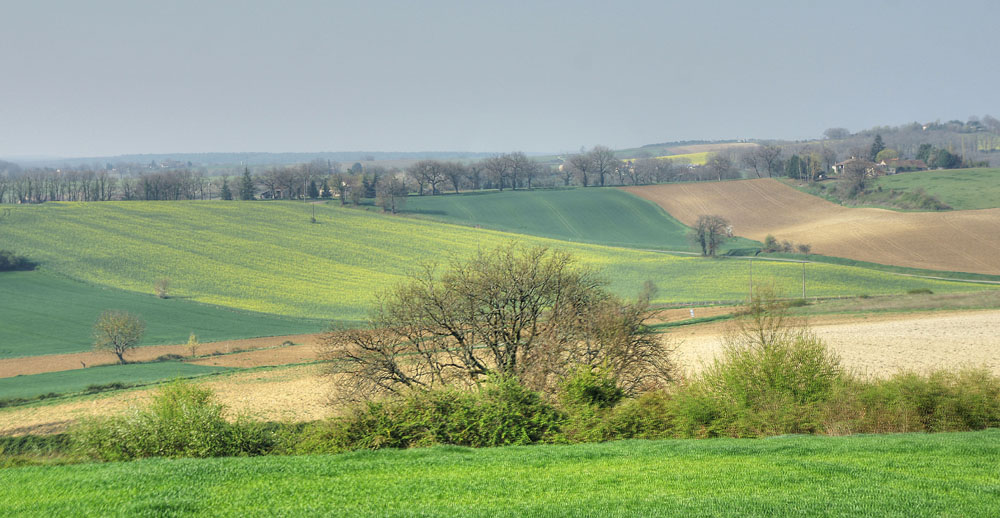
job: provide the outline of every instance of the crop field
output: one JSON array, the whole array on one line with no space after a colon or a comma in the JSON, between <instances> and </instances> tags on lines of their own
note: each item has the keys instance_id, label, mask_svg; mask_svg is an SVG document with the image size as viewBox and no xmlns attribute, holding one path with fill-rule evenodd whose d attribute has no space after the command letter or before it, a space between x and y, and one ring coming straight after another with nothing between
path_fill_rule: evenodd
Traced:
<instances>
[{"instance_id":1,"label":"crop field","mask_svg":"<svg viewBox=\"0 0 1000 518\"><path fill-rule=\"evenodd\" d=\"M101 366L89 368L5 378L0 378L0 399L19 398L30 398L49 393L64 394L79 392L91 385L119 382L127 384L142 384L178 378L186 378L202 376L229 370L224 367L197 365L172 361L151 363Z\"/></svg>"},{"instance_id":2,"label":"crop field","mask_svg":"<svg viewBox=\"0 0 1000 518\"><path fill-rule=\"evenodd\" d=\"M614 188L571 189L470 193L409 197L403 213L459 225L473 226L568 241L643 249L696 251L686 236L689 229L652 203ZM746 240L733 240L726 248L737 248L758 245Z\"/></svg>"},{"instance_id":3,"label":"crop field","mask_svg":"<svg viewBox=\"0 0 1000 518\"><path fill-rule=\"evenodd\" d=\"M745 439L630 441L564 446L507 447L476 450L458 447L352 453L330 456L155 460L132 462L0 469L0 501L4 501L3 513L20 516L133 515L209 514L223 516L325 515L352 516L757 516L995 516L1000 513L1000 484L995 471L1000 454L1000 430L967 433L837 437L789 436L761 440Z\"/></svg>"},{"instance_id":4,"label":"crop field","mask_svg":"<svg viewBox=\"0 0 1000 518\"><path fill-rule=\"evenodd\" d=\"M186 202L158 203L108 202L96 204L53 203L16 209L13 222L5 225L5 245L41 262L43 267L90 283L149 293L156 278L170 277L175 297L247 310L301 317L355 321L363 319L377 291L401 281L422 261L448 261L518 240L527 244L546 245L567 250L605 275L613 292L633 297L649 279L660 288L653 302L741 300L747 292L749 271L746 260L710 260L558 241L383 215L330 205L317 208L318 224L310 224L310 206L294 203ZM938 292L971 291L990 287L896 276L854 267L818 264L806 267L807 297L899 293L923 287ZM798 264L755 261L754 275L758 282L772 282L781 293L800 294L801 268Z\"/></svg>"},{"instance_id":5,"label":"crop field","mask_svg":"<svg viewBox=\"0 0 1000 518\"><path fill-rule=\"evenodd\" d=\"M123 309L139 315L147 325L142 345L184 343L193 331L202 342L319 331L328 325L328 321L291 318L201 304L182 298L159 299L151 294L137 293L85 283L43 271L0 273L0 320L3 324L3 335L0 339L0 358L70 353L91 350L93 341L92 328L99 314L107 309Z\"/></svg>"},{"instance_id":6,"label":"crop field","mask_svg":"<svg viewBox=\"0 0 1000 518\"><path fill-rule=\"evenodd\" d=\"M884 189L895 189L907 191L920 188L957 210L987 209L1000 207L1000 168L975 168L967 169L910 172L880 177L876 183Z\"/></svg>"},{"instance_id":7,"label":"crop field","mask_svg":"<svg viewBox=\"0 0 1000 518\"><path fill-rule=\"evenodd\" d=\"M663 185L623 188L628 191L657 203L680 221L691 225L701 214L717 214L729 219L737 235L761 241L770 233L778 239L811 244L813 253L906 267L997 275L1000 269L1000 209L990 209L936 213L903 213L873 208L846 208L804 193L772 179Z\"/></svg>"}]
</instances>

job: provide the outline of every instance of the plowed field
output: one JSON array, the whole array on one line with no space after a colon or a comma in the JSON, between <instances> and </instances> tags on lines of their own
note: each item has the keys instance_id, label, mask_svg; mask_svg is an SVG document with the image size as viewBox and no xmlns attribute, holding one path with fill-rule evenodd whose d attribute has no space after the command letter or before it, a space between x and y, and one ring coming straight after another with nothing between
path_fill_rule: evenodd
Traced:
<instances>
[{"instance_id":1,"label":"plowed field","mask_svg":"<svg viewBox=\"0 0 1000 518\"><path fill-rule=\"evenodd\" d=\"M811 244L813 253L892 265L935 270L995 274L1000 274L1000 209L992 209L926 213L904 213L872 208L846 208L804 193L771 179L627 187L627 191L656 203L685 224L693 225L701 214L721 215L731 222L736 235L762 241L769 234L780 240Z\"/></svg>"}]
</instances>

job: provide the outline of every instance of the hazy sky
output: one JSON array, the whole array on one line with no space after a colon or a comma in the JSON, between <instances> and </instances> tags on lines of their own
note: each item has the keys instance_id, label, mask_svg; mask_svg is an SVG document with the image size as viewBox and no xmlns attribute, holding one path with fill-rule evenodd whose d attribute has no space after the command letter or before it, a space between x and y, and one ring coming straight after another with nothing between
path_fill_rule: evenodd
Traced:
<instances>
[{"instance_id":1,"label":"hazy sky","mask_svg":"<svg viewBox=\"0 0 1000 518\"><path fill-rule=\"evenodd\" d=\"M815 138L834 125L856 130L882 124L1000 114L1000 66L997 55L1000 0L866 1L513 2L166 1L0 0L0 157L33 155L88 156L133 153L229 151L465 150L470 151L564 151L599 144L622 147L685 139Z\"/></svg>"}]
</instances>

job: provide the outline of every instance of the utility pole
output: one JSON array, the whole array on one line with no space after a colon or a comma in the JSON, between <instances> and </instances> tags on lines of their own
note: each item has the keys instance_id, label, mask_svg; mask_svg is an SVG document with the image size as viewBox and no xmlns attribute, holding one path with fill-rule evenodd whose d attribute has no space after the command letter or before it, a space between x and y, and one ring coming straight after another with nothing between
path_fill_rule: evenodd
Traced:
<instances>
[{"instance_id":1,"label":"utility pole","mask_svg":"<svg viewBox=\"0 0 1000 518\"><path fill-rule=\"evenodd\" d=\"M806 264L804 261L802 264L802 298L804 301L806 297L805 278L805 268Z\"/></svg>"},{"instance_id":2,"label":"utility pole","mask_svg":"<svg viewBox=\"0 0 1000 518\"><path fill-rule=\"evenodd\" d=\"M749 262L750 269L749 280L749 300L752 301L753 279L753 270L752 265L753 257L750 257Z\"/></svg>"}]
</instances>

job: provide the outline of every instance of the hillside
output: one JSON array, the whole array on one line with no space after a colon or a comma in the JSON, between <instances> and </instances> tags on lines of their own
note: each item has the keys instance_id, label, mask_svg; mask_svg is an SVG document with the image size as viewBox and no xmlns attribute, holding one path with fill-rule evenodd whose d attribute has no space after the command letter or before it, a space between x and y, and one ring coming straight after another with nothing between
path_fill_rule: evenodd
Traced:
<instances>
[{"instance_id":1,"label":"hillside","mask_svg":"<svg viewBox=\"0 0 1000 518\"><path fill-rule=\"evenodd\" d=\"M1000 454L1000 431L964 433L837 437L789 436L763 440L745 439L630 441L564 446L536 446L475 449L452 447L315 456L197 459L160 459L130 462L0 469L0 496L6 513L22 516L207 514L218 516L705 516L725 517L842 516L996 516L1000 511L997 497L996 460Z\"/></svg>"},{"instance_id":2,"label":"hillside","mask_svg":"<svg viewBox=\"0 0 1000 518\"><path fill-rule=\"evenodd\" d=\"M385 215L331 205L317 207L317 224L310 224L312 205L292 202L105 202L88 204L56 203L15 208L7 226L4 245L40 262L45 269L99 285L151 294L155 279L170 277L174 296L233 308L300 317L360 321L378 291L401 281L422 262L450 260L516 241L565 249L604 274L612 291L631 298L650 279L660 288L653 302L740 300L746 295L748 271L744 260L709 260L566 242ZM987 289L982 286L895 276L855 267L815 264L808 267L807 296L901 293L923 287L939 292ZM800 292L802 268L796 263L755 262L755 280L774 283L779 291L793 297Z\"/></svg>"},{"instance_id":3,"label":"hillside","mask_svg":"<svg viewBox=\"0 0 1000 518\"><path fill-rule=\"evenodd\" d=\"M492 192L476 192L430 196L412 196L408 198L403 214L468 226L473 226L567 241L646 249L696 251L686 236L689 229L652 203L613 188L576 189ZM736 240L727 244L726 249L753 246L754 242Z\"/></svg>"},{"instance_id":4,"label":"hillside","mask_svg":"<svg viewBox=\"0 0 1000 518\"><path fill-rule=\"evenodd\" d=\"M875 184L884 189L895 189L907 191L922 189L957 210L969 210L995 208L1000 207L1000 168L974 168L970 169L942 170L912 172L880 177Z\"/></svg>"},{"instance_id":5,"label":"hillside","mask_svg":"<svg viewBox=\"0 0 1000 518\"><path fill-rule=\"evenodd\" d=\"M737 235L760 241L770 234L778 239L811 244L814 253L885 264L927 269L1000 275L1000 209L991 209L937 213L903 213L871 208L846 208L804 193L772 179L663 185L623 188L627 191L657 203L673 216L690 226L703 214L717 214L729 219Z\"/></svg>"}]
</instances>

